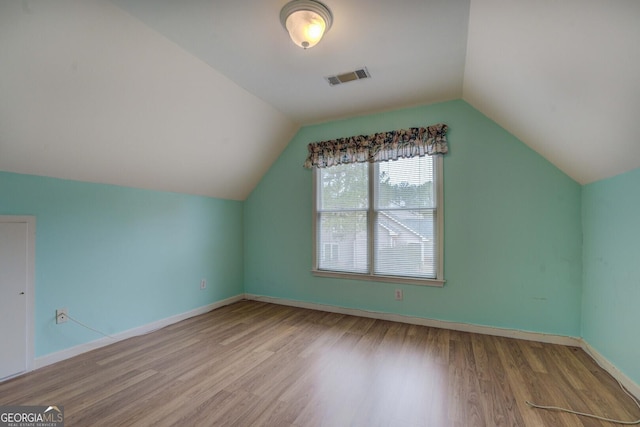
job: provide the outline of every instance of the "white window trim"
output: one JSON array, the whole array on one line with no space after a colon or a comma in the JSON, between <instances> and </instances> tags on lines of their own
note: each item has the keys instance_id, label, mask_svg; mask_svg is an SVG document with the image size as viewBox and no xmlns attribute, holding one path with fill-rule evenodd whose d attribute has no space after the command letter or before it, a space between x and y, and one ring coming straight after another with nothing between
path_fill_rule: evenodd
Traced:
<instances>
[{"instance_id":1,"label":"white window trim","mask_svg":"<svg viewBox=\"0 0 640 427\"><path fill-rule=\"evenodd\" d=\"M317 212L318 198L317 184L319 168L313 168L312 179L313 194L312 201L312 255L313 259L311 272L315 276L322 277L381 282L439 287L443 287L446 281L444 277L444 204L443 161L442 156L436 155L434 161L434 166L437 179L436 186L436 254L437 258L436 269L436 278L417 278L405 276L392 276L367 273L356 273L322 270L318 268L318 245L317 236L319 216ZM371 220L374 214L371 202L368 212L368 229L369 237L368 241L369 265L372 266L373 256L373 237L375 221ZM375 188L375 168L369 166L369 194L374 194Z\"/></svg>"}]
</instances>

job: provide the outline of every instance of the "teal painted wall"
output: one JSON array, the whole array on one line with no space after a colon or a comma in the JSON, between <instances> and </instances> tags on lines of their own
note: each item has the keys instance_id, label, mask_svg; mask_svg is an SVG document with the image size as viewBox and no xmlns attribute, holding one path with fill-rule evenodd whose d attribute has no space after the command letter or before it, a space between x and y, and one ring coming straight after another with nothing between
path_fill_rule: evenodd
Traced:
<instances>
[{"instance_id":1,"label":"teal painted wall","mask_svg":"<svg viewBox=\"0 0 640 427\"><path fill-rule=\"evenodd\" d=\"M171 193L166 193L0 172L0 215L36 215L35 332L36 357L94 340L102 337L73 323L55 325L55 308L67 307L70 315L108 334L120 332L243 293L243 203L238 202ZM208 280L207 289L199 290L201 278Z\"/></svg>"},{"instance_id":2,"label":"teal painted wall","mask_svg":"<svg viewBox=\"0 0 640 427\"><path fill-rule=\"evenodd\" d=\"M640 214L640 169L582 187L464 101L443 103L303 127L245 202L232 201L0 172L0 215L35 215L37 220L36 255L36 356L41 356L101 338L74 324L54 325L55 308L67 307L71 315L111 335L245 292L288 299L466 323L582 337L634 381L640 384L640 341L633 339L640 316L635 308L640 298L640 228L636 225ZM311 275L311 172L302 168L307 143L337 137L445 122L449 124L450 153L445 160L445 288L315 277ZM394 301L393 290L404 289L405 301ZM199 290L200 278L208 279L207 290Z\"/></svg>"},{"instance_id":3,"label":"teal painted wall","mask_svg":"<svg viewBox=\"0 0 640 427\"><path fill-rule=\"evenodd\" d=\"M252 294L435 319L572 336L580 335L582 263L581 234L581 186L464 101L458 100L439 104L372 115L305 127L300 130L246 201L244 206L245 228L245 291ZM315 277L310 272L312 261L312 236L311 171L302 168L308 143L338 137L440 123L449 125L450 154L444 160L445 190L445 276L447 282L444 288ZM404 290L404 301L393 300L396 287Z\"/></svg>"},{"instance_id":4,"label":"teal painted wall","mask_svg":"<svg viewBox=\"0 0 640 427\"><path fill-rule=\"evenodd\" d=\"M583 193L584 262L582 335L585 340L636 383L640 385L640 342L638 330L640 322L640 240L640 168L621 175L584 186Z\"/></svg>"}]
</instances>

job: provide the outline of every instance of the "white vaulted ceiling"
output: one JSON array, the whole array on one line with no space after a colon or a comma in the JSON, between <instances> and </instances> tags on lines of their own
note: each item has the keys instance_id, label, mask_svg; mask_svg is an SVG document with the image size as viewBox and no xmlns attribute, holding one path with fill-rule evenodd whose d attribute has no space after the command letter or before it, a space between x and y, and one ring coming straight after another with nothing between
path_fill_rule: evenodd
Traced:
<instances>
[{"instance_id":1,"label":"white vaulted ceiling","mask_svg":"<svg viewBox=\"0 0 640 427\"><path fill-rule=\"evenodd\" d=\"M640 127L634 123L640 107L640 2L633 0L397 0L324 0L335 16L333 26L318 46L305 51L292 44L279 21L279 11L288 0L0 0L0 170L244 200L301 125L409 106L463 98L582 184L640 167ZM323 78L366 66L372 78L330 88Z\"/></svg>"},{"instance_id":2,"label":"white vaulted ceiling","mask_svg":"<svg viewBox=\"0 0 640 427\"><path fill-rule=\"evenodd\" d=\"M640 1L634 0L524 0L517 1L497 0L473 0L471 8L463 98L497 122L577 181L584 184L640 167L640 127L637 122L640 115Z\"/></svg>"}]
</instances>

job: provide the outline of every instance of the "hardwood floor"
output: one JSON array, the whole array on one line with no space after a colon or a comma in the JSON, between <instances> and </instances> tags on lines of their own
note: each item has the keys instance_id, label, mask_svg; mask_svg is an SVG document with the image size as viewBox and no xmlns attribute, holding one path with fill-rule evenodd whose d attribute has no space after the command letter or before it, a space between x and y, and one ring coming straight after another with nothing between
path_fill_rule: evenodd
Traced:
<instances>
[{"instance_id":1,"label":"hardwood floor","mask_svg":"<svg viewBox=\"0 0 640 427\"><path fill-rule=\"evenodd\" d=\"M529 408L525 401L566 407L624 420L640 419L640 409L621 391L615 380L595 364L581 349L390 322L249 301L243 301L173 325L144 336L133 338L52 365L0 384L0 405L63 405L67 426L339 426L608 426L612 424L573 415Z\"/></svg>"}]
</instances>

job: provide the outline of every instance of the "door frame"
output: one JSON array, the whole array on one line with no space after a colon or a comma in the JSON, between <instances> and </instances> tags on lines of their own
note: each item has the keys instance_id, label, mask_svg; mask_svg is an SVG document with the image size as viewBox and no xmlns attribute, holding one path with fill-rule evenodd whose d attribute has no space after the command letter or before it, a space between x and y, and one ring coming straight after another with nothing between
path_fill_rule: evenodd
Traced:
<instances>
[{"instance_id":1,"label":"door frame","mask_svg":"<svg viewBox=\"0 0 640 427\"><path fill-rule=\"evenodd\" d=\"M12 216L0 215L0 223L27 223L27 273L26 296L27 300L26 309L26 329L27 333L26 342L26 372L30 372L34 369L35 353L35 338L34 334L35 308L35 247L36 225L36 216Z\"/></svg>"}]
</instances>

